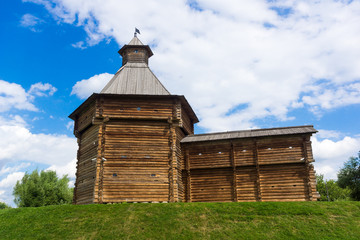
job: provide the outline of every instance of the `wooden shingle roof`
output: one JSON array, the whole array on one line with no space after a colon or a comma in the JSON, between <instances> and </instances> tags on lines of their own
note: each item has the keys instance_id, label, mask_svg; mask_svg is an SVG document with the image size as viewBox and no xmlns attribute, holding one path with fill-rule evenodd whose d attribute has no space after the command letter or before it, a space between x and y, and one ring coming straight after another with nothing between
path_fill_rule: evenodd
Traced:
<instances>
[{"instance_id":1,"label":"wooden shingle roof","mask_svg":"<svg viewBox=\"0 0 360 240\"><path fill-rule=\"evenodd\" d=\"M165 88L150 69L146 63L140 63L128 62L118 70L118 71L114 76L102 90L101 93L108 94L128 94L151 95L170 95L169 91Z\"/></svg>"},{"instance_id":2,"label":"wooden shingle roof","mask_svg":"<svg viewBox=\"0 0 360 240\"><path fill-rule=\"evenodd\" d=\"M237 131L223 132L204 134L200 134L190 135L182 139L180 143L200 142L205 141L212 141L229 139L250 138L258 137L275 136L285 135L304 134L315 133L318 131L311 125L304 126L285 127L277 128L259 129L245 130Z\"/></svg>"}]
</instances>

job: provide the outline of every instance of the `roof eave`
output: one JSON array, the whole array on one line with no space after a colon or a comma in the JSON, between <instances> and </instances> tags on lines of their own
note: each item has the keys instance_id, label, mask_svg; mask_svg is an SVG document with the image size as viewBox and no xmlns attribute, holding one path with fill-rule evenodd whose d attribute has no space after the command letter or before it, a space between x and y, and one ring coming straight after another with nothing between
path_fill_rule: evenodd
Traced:
<instances>
[{"instance_id":1,"label":"roof eave","mask_svg":"<svg viewBox=\"0 0 360 240\"><path fill-rule=\"evenodd\" d=\"M311 134L319 132L312 126L314 125L305 125L303 126L296 126L280 128L255 129L251 130L234 131L228 132L206 133L208 134L196 134L190 135L181 140L181 143L187 144L185 143L202 142L216 141L229 140L239 139L252 138L268 137L277 136L296 135ZM208 140L203 139L197 140L191 138L194 138L198 136L208 136L227 133L249 132L252 131L262 131L277 130L286 129L290 129L292 128L312 128L313 130L308 131L304 132L297 132L276 134L269 134L249 136L245 136L241 137L231 136L223 138L207 139Z\"/></svg>"},{"instance_id":2,"label":"roof eave","mask_svg":"<svg viewBox=\"0 0 360 240\"><path fill-rule=\"evenodd\" d=\"M79 112L86 107L92 103L92 101L96 99L96 97L100 94L96 93L94 93L89 97L77 108L68 116L70 119L75 120L76 118L76 114L77 116Z\"/></svg>"}]
</instances>

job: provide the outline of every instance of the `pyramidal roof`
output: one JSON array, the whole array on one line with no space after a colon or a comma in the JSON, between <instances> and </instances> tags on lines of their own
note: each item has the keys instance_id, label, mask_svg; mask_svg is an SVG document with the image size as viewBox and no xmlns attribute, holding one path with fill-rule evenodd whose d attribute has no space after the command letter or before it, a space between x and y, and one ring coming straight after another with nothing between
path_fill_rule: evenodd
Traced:
<instances>
[{"instance_id":1,"label":"pyramidal roof","mask_svg":"<svg viewBox=\"0 0 360 240\"><path fill-rule=\"evenodd\" d=\"M149 46L144 44L135 36L128 44L123 46L119 51L119 53L123 58L123 65L114 76L102 90L101 93L108 94L154 95L170 95L169 91L165 88L162 84L150 69L148 65L148 58L152 56L153 54Z\"/></svg>"}]
</instances>

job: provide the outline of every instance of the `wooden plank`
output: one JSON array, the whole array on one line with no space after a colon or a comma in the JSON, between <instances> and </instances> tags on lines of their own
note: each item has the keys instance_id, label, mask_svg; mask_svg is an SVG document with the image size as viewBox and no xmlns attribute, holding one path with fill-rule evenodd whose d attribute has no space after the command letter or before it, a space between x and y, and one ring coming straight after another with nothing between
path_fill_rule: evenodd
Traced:
<instances>
[{"instance_id":1,"label":"wooden plank","mask_svg":"<svg viewBox=\"0 0 360 240\"><path fill-rule=\"evenodd\" d=\"M104 155L105 149L105 138L106 124L104 123L100 125L99 132L99 136L100 134L99 141L99 153L97 161L98 163L99 168L98 181L98 193L97 195L98 203L103 203L103 181L104 165L104 161L106 160Z\"/></svg>"},{"instance_id":2,"label":"wooden plank","mask_svg":"<svg viewBox=\"0 0 360 240\"><path fill-rule=\"evenodd\" d=\"M192 202L191 187L191 177L190 166L189 155L189 151L186 147L185 152L185 156L186 174L186 201L188 202Z\"/></svg>"},{"instance_id":3,"label":"wooden plank","mask_svg":"<svg viewBox=\"0 0 360 240\"><path fill-rule=\"evenodd\" d=\"M232 142L230 142L231 146L230 147L230 159L233 172L232 188L233 194L233 200L234 202L238 202L238 198L237 183L236 165L235 160L235 153L234 146Z\"/></svg>"},{"instance_id":4,"label":"wooden plank","mask_svg":"<svg viewBox=\"0 0 360 240\"><path fill-rule=\"evenodd\" d=\"M258 157L258 145L256 139L254 142L254 156L256 167L256 175L257 191L257 199L258 201L262 201L261 189L260 174L260 169Z\"/></svg>"},{"instance_id":5,"label":"wooden plank","mask_svg":"<svg viewBox=\"0 0 360 240\"><path fill-rule=\"evenodd\" d=\"M305 175L306 180L306 184L308 196L307 196L309 201L311 201L313 200L313 196L310 175L310 165L308 155L307 140L305 136L303 139L303 155L305 162L305 170L306 174Z\"/></svg>"}]
</instances>

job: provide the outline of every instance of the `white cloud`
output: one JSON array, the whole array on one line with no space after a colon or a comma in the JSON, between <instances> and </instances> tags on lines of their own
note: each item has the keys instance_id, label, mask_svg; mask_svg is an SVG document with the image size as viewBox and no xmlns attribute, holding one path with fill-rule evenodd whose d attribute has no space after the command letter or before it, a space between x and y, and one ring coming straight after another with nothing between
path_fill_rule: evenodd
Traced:
<instances>
[{"instance_id":1,"label":"white cloud","mask_svg":"<svg viewBox=\"0 0 360 240\"><path fill-rule=\"evenodd\" d=\"M10 83L3 80L0 80L0 112L4 112L9 110L12 108L23 110L35 111L39 110L31 103L31 98L30 96L24 89L21 85L14 83Z\"/></svg>"},{"instance_id":2,"label":"white cloud","mask_svg":"<svg viewBox=\"0 0 360 240\"><path fill-rule=\"evenodd\" d=\"M11 173L16 172L21 169L23 169L28 167L32 164L28 163L24 163L24 162L12 167L2 167L0 170L0 176L2 176L2 175Z\"/></svg>"},{"instance_id":3,"label":"white cloud","mask_svg":"<svg viewBox=\"0 0 360 240\"><path fill-rule=\"evenodd\" d=\"M85 49L86 47L84 42L83 41L79 41L79 42L72 44L71 44L74 48Z\"/></svg>"},{"instance_id":4,"label":"white cloud","mask_svg":"<svg viewBox=\"0 0 360 240\"><path fill-rule=\"evenodd\" d=\"M21 116L17 115L8 115L7 117L3 116L0 116L0 126L4 125L13 126L21 126L25 127L27 124L23 118Z\"/></svg>"},{"instance_id":5,"label":"white cloud","mask_svg":"<svg viewBox=\"0 0 360 240\"><path fill-rule=\"evenodd\" d=\"M312 91L311 95L307 95L302 98L303 102L311 106L313 111L317 113L321 114L320 109L331 109L348 105L353 104L360 104L360 82L350 84L337 86L331 86L331 84L326 83L312 87Z\"/></svg>"},{"instance_id":6,"label":"white cloud","mask_svg":"<svg viewBox=\"0 0 360 240\"><path fill-rule=\"evenodd\" d=\"M27 92L31 95L34 95L42 97L43 96L52 96L57 90L55 87L48 83L43 84L43 83L40 82L32 85L31 84L30 90Z\"/></svg>"},{"instance_id":7,"label":"white cloud","mask_svg":"<svg viewBox=\"0 0 360 240\"><path fill-rule=\"evenodd\" d=\"M358 59L360 52L360 29L357 24L360 20L360 3L356 1L349 2L345 1L244 1L240 2L231 0L221 1L206 0L190 1L141 0L127 1L108 0L104 1L72 0L59 0L55 2L44 0L26 0L44 5L57 20L83 27L89 37L73 46L78 47L91 46L105 39L114 38L121 46L130 40L134 25L140 29L142 41L151 45L155 54L149 63L159 78L172 93L185 95L201 118L200 126L212 131L227 130L254 127L254 120L272 116L281 121L289 119L288 112L294 108L305 107L315 112L346 105L359 103L359 93L360 63ZM74 87L72 93L84 99L93 92L99 91L106 81L100 84L91 78L78 82ZM290 8L290 15L279 16L276 10ZM327 84L320 84L321 79L327 79ZM236 111L238 105L247 107ZM83 86L90 86L89 91ZM101 74L93 77L98 78Z\"/></svg>"},{"instance_id":8,"label":"white cloud","mask_svg":"<svg viewBox=\"0 0 360 240\"><path fill-rule=\"evenodd\" d=\"M355 138L347 136L340 140L336 141L331 140L327 139L319 140L316 136L312 138L313 148L313 152L316 163L314 164L316 172L320 174L324 174L325 178L330 179L337 179L337 174L340 168L343 167L343 163L348 160L351 156L355 156L360 149L360 138Z\"/></svg>"},{"instance_id":9,"label":"white cloud","mask_svg":"<svg viewBox=\"0 0 360 240\"><path fill-rule=\"evenodd\" d=\"M341 132L333 130L318 129L318 133L316 133L317 140L318 139L333 139L338 140L343 134Z\"/></svg>"},{"instance_id":10,"label":"white cloud","mask_svg":"<svg viewBox=\"0 0 360 240\"><path fill-rule=\"evenodd\" d=\"M34 83L26 93L25 89L20 85L15 83L11 83L0 79L0 112L5 112L9 110L14 108L19 110L38 111L38 109L34 106L33 101L35 97L48 96L52 96L57 89L48 83L43 84L43 83Z\"/></svg>"},{"instance_id":11,"label":"white cloud","mask_svg":"<svg viewBox=\"0 0 360 240\"><path fill-rule=\"evenodd\" d=\"M10 174L9 174L3 179L0 182L0 201L3 202L4 202L12 206L14 206L13 199L14 199L12 195L13 188L18 180L21 180L25 173L23 172L14 172Z\"/></svg>"},{"instance_id":12,"label":"white cloud","mask_svg":"<svg viewBox=\"0 0 360 240\"><path fill-rule=\"evenodd\" d=\"M72 131L74 127L74 121L69 121L66 125L66 129L69 130L71 130Z\"/></svg>"},{"instance_id":13,"label":"white cloud","mask_svg":"<svg viewBox=\"0 0 360 240\"><path fill-rule=\"evenodd\" d=\"M23 172L16 172L9 174L7 177L0 181L0 188L8 188L10 186L14 186L18 180L21 180L25 173Z\"/></svg>"},{"instance_id":14,"label":"white cloud","mask_svg":"<svg viewBox=\"0 0 360 240\"><path fill-rule=\"evenodd\" d=\"M23 27L29 28L31 31L35 32L40 31L34 27L44 22L45 21L31 14L25 14L21 17L20 24Z\"/></svg>"},{"instance_id":15,"label":"white cloud","mask_svg":"<svg viewBox=\"0 0 360 240\"><path fill-rule=\"evenodd\" d=\"M0 156L0 164L2 160L7 162L12 161L29 161L51 165L59 165L57 166L65 165L75 157L77 148L76 140L75 138L71 138L65 135L47 134L37 134L31 133L28 129L23 126L2 125L0 128L0 144L2 147L2 153Z\"/></svg>"},{"instance_id":16,"label":"white cloud","mask_svg":"<svg viewBox=\"0 0 360 240\"><path fill-rule=\"evenodd\" d=\"M72 90L71 95L75 95L82 99L89 97L92 93L96 92L97 93L102 90L103 86L104 88L106 84L113 76L114 75L107 73L103 73L94 76L88 79L84 79L80 81L79 81L73 86Z\"/></svg>"},{"instance_id":17,"label":"white cloud","mask_svg":"<svg viewBox=\"0 0 360 240\"><path fill-rule=\"evenodd\" d=\"M48 168L45 170L51 170L56 171L57 175L60 177L65 176L63 175L68 175L69 178L73 179L75 178L76 170L76 165L77 159L75 158L70 161L69 160L64 163L53 165L52 165ZM76 154L76 151L75 152Z\"/></svg>"}]
</instances>

